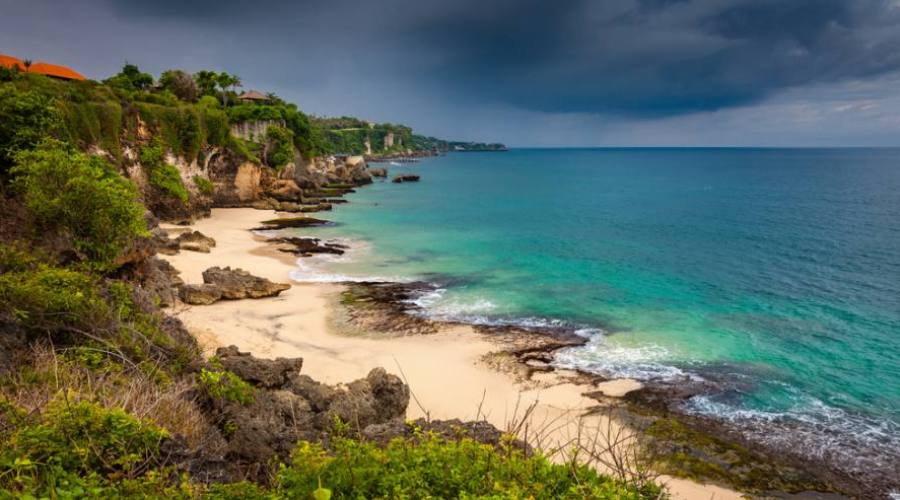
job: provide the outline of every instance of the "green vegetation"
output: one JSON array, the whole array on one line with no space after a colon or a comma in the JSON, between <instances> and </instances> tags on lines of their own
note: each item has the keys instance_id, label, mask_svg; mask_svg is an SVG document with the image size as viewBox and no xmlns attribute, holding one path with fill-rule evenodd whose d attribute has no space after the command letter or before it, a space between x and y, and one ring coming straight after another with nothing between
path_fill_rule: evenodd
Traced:
<instances>
[{"instance_id":1,"label":"green vegetation","mask_svg":"<svg viewBox=\"0 0 900 500\"><path fill-rule=\"evenodd\" d=\"M200 192L206 196L210 196L214 194L214 184L208 179L199 175L195 175L193 178L194 183L197 187Z\"/></svg>"},{"instance_id":2,"label":"green vegetation","mask_svg":"<svg viewBox=\"0 0 900 500\"><path fill-rule=\"evenodd\" d=\"M623 499L653 498L659 490L637 491L625 487L587 467L574 464L554 464L539 455L527 455L512 444L499 449L467 439L452 440L427 435L408 440L398 439L382 448L374 444L340 437L333 441L330 453L318 444L301 443L295 451L291 465L283 467L279 475L278 491L286 498L310 498L318 488L328 489L335 498L539 498L551 499L616 498Z\"/></svg>"},{"instance_id":3,"label":"green vegetation","mask_svg":"<svg viewBox=\"0 0 900 500\"><path fill-rule=\"evenodd\" d=\"M75 249L85 255L87 259L101 267L111 266L127 244L135 238L147 234L142 206L139 202L135 186L115 171L102 158L83 154L57 141L47 140L34 150L20 152L15 156L16 165L11 169L13 189L22 195L26 207L34 219L38 231L62 231L72 238Z\"/></svg>"},{"instance_id":4,"label":"green vegetation","mask_svg":"<svg viewBox=\"0 0 900 500\"><path fill-rule=\"evenodd\" d=\"M32 148L45 137L58 120L58 115L49 96L35 91L21 90L11 83L0 84L0 174L4 173L11 164L17 152Z\"/></svg>"},{"instance_id":5,"label":"green vegetation","mask_svg":"<svg viewBox=\"0 0 900 500\"><path fill-rule=\"evenodd\" d=\"M280 169L294 160L294 148L293 133L286 128L272 125L268 127L266 134L266 139L268 143L267 161L268 165L276 169Z\"/></svg>"},{"instance_id":6,"label":"green vegetation","mask_svg":"<svg viewBox=\"0 0 900 500\"><path fill-rule=\"evenodd\" d=\"M201 387L212 397L246 405L251 403L255 400L253 387L232 372L225 370L211 370L203 369L200 374L199 382Z\"/></svg>"},{"instance_id":7,"label":"green vegetation","mask_svg":"<svg viewBox=\"0 0 900 500\"><path fill-rule=\"evenodd\" d=\"M0 486L7 494L29 498L76 498L88 496L100 498L123 497L134 495L162 495L169 491L174 493L175 487L166 485L158 471L148 470L147 465L158 460L161 442L168 437L168 433L157 427L143 422L119 409L107 409L93 403L58 399L51 402L34 422L8 404L0 416L14 419L18 425L4 441L0 457L0 465L5 473L0 476Z\"/></svg>"},{"instance_id":8,"label":"green vegetation","mask_svg":"<svg viewBox=\"0 0 900 500\"><path fill-rule=\"evenodd\" d=\"M181 179L178 169L174 166L165 162L164 151L160 144L156 143L141 148L140 155L141 165L146 169L150 184L156 188L179 200L183 203L188 201L189 194Z\"/></svg>"}]
</instances>

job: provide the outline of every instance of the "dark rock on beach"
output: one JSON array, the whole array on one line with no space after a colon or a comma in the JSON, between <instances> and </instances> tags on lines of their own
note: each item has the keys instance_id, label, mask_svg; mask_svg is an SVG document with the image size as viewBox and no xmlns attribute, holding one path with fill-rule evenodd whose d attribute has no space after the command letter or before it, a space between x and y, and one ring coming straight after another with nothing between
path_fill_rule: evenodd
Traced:
<instances>
[{"instance_id":1,"label":"dark rock on beach","mask_svg":"<svg viewBox=\"0 0 900 500\"><path fill-rule=\"evenodd\" d=\"M273 230L289 228L299 228L321 226L333 224L331 222L311 217L289 217L287 218L281 218L262 221L263 226L255 228L253 230Z\"/></svg>"},{"instance_id":2,"label":"dark rock on beach","mask_svg":"<svg viewBox=\"0 0 900 500\"><path fill-rule=\"evenodd\" d=\"M323 242L319 238L303 237L279 237L266 240L270 243L283 244L290 245L290 248L279 248L280 251L303 256L307 256L324 253L331 254L342 255L348 247L343 244Z\"/></svg>"},{"instance_id":3,"label":"dark rock on beach","mask_svg":"<svg viewBox=\"0 0 900 500\"><path fill-rule=\"evenodd\" d=\"M221 290L223 299L259 298L275 296L292 287L288 284L271 282L267 279L255 276L246 271L239 269L212 267L202 273L204 283L218 286Z\"/></svg>"},{"instance_id":4,"label":"dark rock on beach","mask_svg":"<svg viewBox=\"0 0 900 500\"><path fill-rule=\"evenodd\" d=\"M299 373L302 366L302 358L259 359L232 346L217 350L216 356L222 367L234 373L254 387L253 402L243 403L222 398L209 398L208 404L217 421L226 429L227 448L226 457L238 465L263 465L274 458L286 459L298 440L327 440L337 418L349 425L351 432L359 434L367 427L394 421L401 423L410 398L408 387L397 377L379 368L373 369L365 378L337 387L321 384Z\"/></svg>"},{"instance_id":5,"label":"dark rock on beach","mask_svg":"<svg viewBox=\"0 0 900 500\"><path fill-rule=\"evenodd\" d=\"M216 243L214 239L205 235L198 231L188 231L177 236L174 240L178 245L179 249L205 253L209 253L211 248L216 246Z\"/></svg>"},{"instance_id":6,"label":"dark rock on beach","mask_svg":"<svg viewBox=\"0 0 900 500\"><path fill-rule=\"evenodd\" d=\"M202 273L204 284L187 284L180 287L179 294L182 301L188 304L197 305L208 305L222 299L234 300L248 298L260 298L276 296L292 286L284 283L276 283L266 279L252 275L246 271L239 269L212 267Z\"/></svg>"},{"instance_id":7,"label":"dark rock on beach","mask_svg":"<svg viewBox=\"0 0 900 500\"><path fill-rule=\"evenodd\" d=\"M412 174L402 174L394 177L392 181L393 183L416 182L420 181L420 176Z\"/></svg>"},{"instance_id":8,"label":"dark rock on beach","mask_svg":"<svg viewBox=\"0 0 900 500\"><path fill-rule=\"evenodd\" d=\"M179 292L181 300L185 303L193 305L209 305L216 302L222 298L222 290L218 285L202 284L186 284L181 286Z\"/></svg>"}]
</instances>

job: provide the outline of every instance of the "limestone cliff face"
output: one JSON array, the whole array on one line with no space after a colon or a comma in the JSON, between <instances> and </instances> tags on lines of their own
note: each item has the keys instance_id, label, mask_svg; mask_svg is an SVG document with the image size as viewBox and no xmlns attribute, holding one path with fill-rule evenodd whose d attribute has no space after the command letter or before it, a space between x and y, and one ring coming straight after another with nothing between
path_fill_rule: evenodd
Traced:
<instances>
[{"instance_id":1,"label":"limestone cliff face","mask_svg":"<svg viewBox=\"0 0 900 500\"><path fill-rule=\"evenodd\" d=\"M301 188L317 188L330 183L337 183L358 185L372 182L371 176L366 169L366 162L362 156L351 156L343 159L331 156L327 157L315 158L304 162L295 168L294 180Z\"/></svg>"},{"instance_id":2,"label":"limestone cliff face","mask_svg":"<svg viewBox=\"0 0 900 500\"><path fill-rule=\"evenodd\" d=\"M146 206L160 219L174 221L190 220L206 215L212 207L259 206L274 200L280 202L301 202L304 198L303 191L318 192L327 184L341 184L358 185L371 182L371 177L366 168L366 162L362 156L352 156L347 158L323 157L304 159L296 150L294 160L276 171L227 147L214 146L204 147L193 160L165 151L162 163L173 167L188 194L187 201L150 183L152 166L141 164L141 150L156 143L154 130L139 122L135 140L123 146L121 158L117 158L98 147L91 148L90 153L106 157L112 162L121 165L123 173L137 185ZM260 140L270 125L284 125L278 121L253 121L231 125L231 134L249 141Z\"/></svg>"},{"instance_id":3,"label":"limestone cliff face","mask_svg":"<svg viewBox=\"0 0 900 500\"><path fill-rule=\"evenodd\" d=\"M285 127L284 120L257 120L255 121L247 121L231 125L231 134L244 140L251 141L259 141L265 138L269 126L276 126Z\"/></svg>"}]
</instances>

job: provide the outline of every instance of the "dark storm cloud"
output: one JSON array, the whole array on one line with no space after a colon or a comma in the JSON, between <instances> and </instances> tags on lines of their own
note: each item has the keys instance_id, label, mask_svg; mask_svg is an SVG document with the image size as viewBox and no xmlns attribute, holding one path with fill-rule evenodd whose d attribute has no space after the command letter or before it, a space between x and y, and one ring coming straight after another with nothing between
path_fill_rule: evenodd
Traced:
<instances>
[{"instance_id":1,"label":"dark storm cloud","mask_svg":"<svg viewBox=\"0 0 900 500\"><path fill-rule=\"evenodd\" d=\"M228 0L175 1L125 0L113 3L119 12L134 19L176 18L187 22L234 31L244 39L277 37L281 44L274 52L314 46L310 58L339 59L346 56L329 50L328 45L353 50L354 59L366 61L387 71L403 72L404 78L457 95L503 103L522 109L555 112L592 112L638 115L670 115L749 104L783 88L877 75L900 68L900 22L896 2L881 0L613 0L598 2L587 0L457 0L453 2L386 0L381 2L261 0L251 3Z\"/></svg>"},{"instance_id":2,"label":"dark storm cloud","mask_svg":"<svg viewBox=\"0 0 900 500\"><path fill-rule=\"evenodd\" d=\"M125 25L159 31L158 39L118 37L116 41L135 54L129 58L160 70L166 61L195 63L192 54L213 66L258 79L275 88L326 89L334 95L367 91L366 85L378 86L385 94L373 98L398 97L412 89L423 96L530 111L556 113L593 113L642 117L669 116L748 105L788 89L874 77L900 69L900 9L896 0L511 0L382 0L377 2L358 0L86 0L78 2L80 9L101 11ZM170 45L154 51L169 39L193 43L174 54ZM22 11L53 0L20 0L15 5ZM110 29L107 21L83 28L100 32Z\"/></svg>"}]
</instances>

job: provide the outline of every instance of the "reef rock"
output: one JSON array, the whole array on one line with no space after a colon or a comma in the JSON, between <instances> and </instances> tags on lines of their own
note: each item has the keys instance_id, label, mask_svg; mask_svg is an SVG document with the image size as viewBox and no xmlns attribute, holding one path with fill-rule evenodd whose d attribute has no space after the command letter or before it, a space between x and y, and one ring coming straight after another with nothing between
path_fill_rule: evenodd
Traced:
<instances>
[{"instance_id":1,"label":"reef rock","mask_svg":"<svg viewBox=\"0 0 900 500\"><path fill-rule=\"evenodd\" d=\"M193 305L209 305L221 299L223 294L221 288L215 285L205 284L188 284L180 286L180 297L183 302Z\"/></svg>"},{"instance_id":2,"label":"reef rock","mask_svg":"<svg viewBox=\"0 0 900 500\"><path fill-rule=\"evenodd\" d=\"M216 246L216 241L212 238L205 235L198 231L190 231L181 234L174 239L180 249L205 253L209 253L211 248Z\"/></svg>"},{"instance_id":3,"label":"reef rock","mask_svg":"<svg viewBox=\"0 0 900 500\"><path fill-rule=\"evenodd\" d=\"M392 181L393 183L416 182L420 181L420 176L412 174L402 174L394 177Z\"/></svg>"},{"instance_id":4,"label":"reef rock","mask_svg":"<svg viewBox=\"0 0 900 500\"><path fill-rule=\"evenodd\" d=\"M223 299L261 298L275 296L288 289L292 286L284 283L276 283L260 277L254 276L245 270L239 269L212 267L202 273L204 283L218 286L221 290Z\"/></svg>"}]
</instances>

